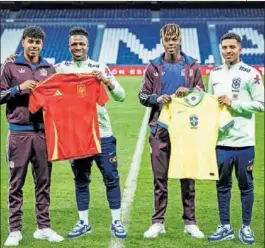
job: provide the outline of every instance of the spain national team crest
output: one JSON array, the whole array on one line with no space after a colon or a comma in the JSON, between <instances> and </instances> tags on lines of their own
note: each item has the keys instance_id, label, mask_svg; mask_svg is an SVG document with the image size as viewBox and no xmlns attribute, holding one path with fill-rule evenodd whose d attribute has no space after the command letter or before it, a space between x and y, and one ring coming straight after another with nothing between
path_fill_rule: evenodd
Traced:
<instances>
[{"instance_id":1,"label":"spain national team crest","mask_svg":"<svg viewBox=\"0 0 265 248\"><path fill-rule=\"evenodd\" d=\"M85 96L86 94L86 86L81 84L79 85L77 85L77 95L81 97Z\"/></svg>"},{"instance_id":2,"label":"spain national team crest","mask_svg":"<svg viewBox=\"0 0 265 248\"><path fill-rule=\"evenodd\" d=\"M193 115L191 116L190 117L190 121L191 127L192 129L196 129L198 125L198 116L194 115Z\"/></svg>"},{"instance_id":3,"label":"spain national team crest","mask_svg":"<svg viewBox=\"0 0 265 248\"><path fill-rule=\"evenodd\" d=\"M241 82L241 78L234 78L232 81L232 85L233 91L238 91L239 87L240 89Z\"/></svg>"}]
</instances>

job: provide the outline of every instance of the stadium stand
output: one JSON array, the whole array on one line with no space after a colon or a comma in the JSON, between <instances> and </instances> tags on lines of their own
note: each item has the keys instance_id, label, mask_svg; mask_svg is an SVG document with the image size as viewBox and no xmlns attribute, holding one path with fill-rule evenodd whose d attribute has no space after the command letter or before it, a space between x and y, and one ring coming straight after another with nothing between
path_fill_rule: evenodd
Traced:
<instances>
[{"instance_id":1,"label":"stadium stand","mask_svg":"<svg viewBox=\"0 0 265 248\"><path fill-rule=\"evenodd\" d=\"M68 9L64 9L44 10L40 9L34 10L35 9L30 9L28 10L20 10L18 16L17 14L17 18L116 18L114 19L121 18L150 18L151 16L151 10L145 9L137 9L137 11L136 11L132 9L76 9L73 11L69 11Z\"/></svg>"},{"instance_id":2,"label":"stadium stand","mask_svg":"<svg viewBox=\"0 0 265 248\"><path fill-rule=\"evenodd\" d=\"M186 18L190 16L192 16L192 18L199 18L197 19L205 18L209 19L210 18L237 18L260 17L264 17L264 10L256 8L250 9L241 8L243 9L236 8L230 9L229 8L225 9L212 8L202 9L196 9L188 8L190 9L180 8L175 8L173 9L162 9L161 12L161 18Z\"/></svg>"},{"instance_id":3,"label":"stadium stand","mask_svg":"<svg viewBox=\"0 0 265 248\"><path fill-rule=\"evenodd\" d=\"M4 19L9 18L10 12L10 10L9 10L4 9L0 11L0 19Z\"/></svg>"},{"instance_id":4,"label":"stadium stand","mask_svg":"<svg viewBox=\"0 0 265 248\"><path fill-rule=\"evenodd\" d=\"M259 65L264 64L264 24L235 24L237 25L229 24L220 24L216 26L217 34L217 36L220 40L223 34L229 31L235 32L241 36L243 49L241 57L244 62L250 64L255 65Z\"/></svg>"},{"instance_id":5,"label":"stadium stand","mask_svg":"<svg viewBox=\"0 0 265 248\"><path fill-rule=\"evenodd\" d=\"M182 50L197 59L200 64L205 65L213 65L220 60L220 53L218 44L213 45L212 38L209 34L209 25L211 24L215 26L214 34L218 42L222 35L229 31L234 31L241 35L243 42L243 48L242 59L247 63L254 65L260 65L264 63L264 23L260 20L264 19L264 12L260 9L255 8L245 9L219 9L215 8L199 9L187 9L183 8L161 9L159 12L155 10L158 19L154 20L152 10L148 9L120 9L46 9L42 10L30 9L21 10L16 12L7 10L0 10L2 22L1 23L1 62L8 53L21 51L21 46L19 41L24 27L28 25L40 25L45 31L47 35L43 52L43 56L49 58L54 58L55 62L71 59L67 46L68 42L68 32L71 27L76 26L81 26L87 28L90 33L90 43L89 56L108 64L127 65L139 65L148 63L149 60L159 55L163 50L159 37L159 31L161 26L169 22L176 22L180 24L182 32ZM249 17L259 18L259 20L250 20ZM191 16L197 20L187 20ZM97 39L97 46L94 45ZM213 53L217 48L218 52ZM12 22L8 19L12 17Z\"/></svg>"}]
</instances>

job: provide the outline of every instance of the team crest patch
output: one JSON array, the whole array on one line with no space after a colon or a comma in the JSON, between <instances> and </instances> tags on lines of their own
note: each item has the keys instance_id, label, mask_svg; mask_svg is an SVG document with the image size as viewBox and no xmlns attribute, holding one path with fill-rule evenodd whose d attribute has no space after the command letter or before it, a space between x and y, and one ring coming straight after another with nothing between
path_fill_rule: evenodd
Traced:
<instances>
[{"instance_id":1,"label":"team crest patch","mask_svg":"<svg viewBox=\"0 0 265 248\"><path fill-rule=\"evenodd\" d=\"M43 68L40 70L40 76L47 77L47 70Z\"/></svg>"},{"instance_id":2,"label":"team crest patch","mask_svg":"<svg viewBox=\"0 0 265 248\"><path fill-rule=\"evenodd\" d=\"M232 81L232 88L236 90L240 88L241 82L241 78L234 78Z\"/></svg>"},{"instance_id":3,"label":"team crest patch","mask_svg":"<svg viewBox=\"0 0 265 248\"><path fill-rule=\"evenodd\" d=\"M181 71L181 76L185 76L185 69L184 67Z\"/></svg>"},{"instance_id":4,"label":"team crest patch","mask_svg":"<svg viewBox=\"0 0 265 248\"><path fill-rule=\"evenodd\" d=\"M13 161L9 161L9 168L11 168L11 169L15 167L14 164L14 162Z\"/></svg>"},{"instance_id":5,"label":"team crest patch","mask_svg":"<svg viewBox=\"0 0 265 248\"><path fill-rule=\"evenodd\" d=\"M253 165L249 165L247 168L247 171L253 171Z\"/></svg>"},{"instance_id":6,"label":"team crest patch","mask_svg":"<svg viewBox=\"0 0 265 248\"><path fill-rule=\"evenodd\" d=\"M83 96L87 95L86 94L86 86L81 84L79 85L77 85L77 95L82 97Z\"/></svg>"},{"instance_id":7,"label":"team crest patch","mask_svg":"<svg viewBox=\"0 0 265 248\"><path fill-rule=\"evenodd\" d=\"M260 79L259 75L256 75L254 79L254 84L260 84Z\"/></svg>"},{"instance_id":8,"label":"team crest patch","mask_svg":"<svg viewBox=\"0 0 265 248\"><path fill-rule=\"evenodd\" d=\"M117 162L117 160L116 156L115 156L109 159L110 164L111 163L113 163Z\"/></svg>"},{"instance_id":9,"label":"team crest patch","mask_svg":"<svg viewBox=\"0 0 265 248\"><path fill-rule=\"evenodd\" d=\"M191 128L196 129L198 125L198 116L194 115L192 115L191 117L190 115L190 120Z\"/></svg>"}]
</instances>

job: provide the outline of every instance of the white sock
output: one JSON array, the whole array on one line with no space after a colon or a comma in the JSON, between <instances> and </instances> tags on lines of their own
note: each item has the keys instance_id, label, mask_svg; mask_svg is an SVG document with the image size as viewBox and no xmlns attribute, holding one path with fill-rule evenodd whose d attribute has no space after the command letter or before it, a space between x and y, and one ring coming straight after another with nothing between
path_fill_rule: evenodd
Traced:
<instances>
[{"instance_id":1,"label":"white sock","mask_svg":"<svg viewBox=\"0 0 265 248\"><path fill-rule=\"evenodd\" d=\"M83 222L85 223L83 224L88 225L88 210L83 210L85 211L78 211L79 216L79 220L85 221Z\"/></svg>"},{"instance_id":2,"label":"white sock","mask_svg":"<svg viewBox=\"0 0 265 248\"><path fill-rule=\"evenodd\" d=\"M231 227L230 224L225 224L224 227L228 229L232 228Z\"/></svg>"},{"instance_id":3,"label":"white sock","mask_svg":"<svg viewBox=\"0 0 265 248\"><path fill-rule=\"evenodd\" d=\"M114 221L122 219L121 218L121 209L111 209L112 221L113 224L114 222Z\"/></svg>"}]
</instances>

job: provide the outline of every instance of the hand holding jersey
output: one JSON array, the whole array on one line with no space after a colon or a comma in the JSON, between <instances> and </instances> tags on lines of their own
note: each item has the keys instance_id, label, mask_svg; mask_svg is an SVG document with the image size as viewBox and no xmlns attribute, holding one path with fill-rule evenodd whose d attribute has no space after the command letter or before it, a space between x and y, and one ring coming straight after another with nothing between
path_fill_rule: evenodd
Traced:
<instances>
[{"instance_id":1,"label":"hand holding jersey","mask_svg":"<svg viewBox=\"0 0 265 248\"><path fill-rule=\"evenodd\" d=\"M233 121L231 115L226 108L219 105L217 99L201 91L193 90L182 98L175 97L174 94L171 98L172 100L170 103L163 106L158 122L161 127L168 129L171 145L171 153L168 174L168 178L187 178L207 180L218 180L218 172L215 152L215 148L219 133L218 130L224 132L233 125Z\"/></svg>"}]
</instances>

